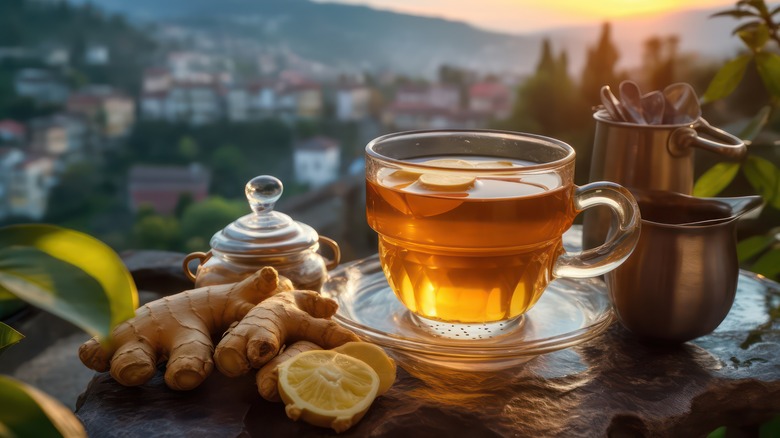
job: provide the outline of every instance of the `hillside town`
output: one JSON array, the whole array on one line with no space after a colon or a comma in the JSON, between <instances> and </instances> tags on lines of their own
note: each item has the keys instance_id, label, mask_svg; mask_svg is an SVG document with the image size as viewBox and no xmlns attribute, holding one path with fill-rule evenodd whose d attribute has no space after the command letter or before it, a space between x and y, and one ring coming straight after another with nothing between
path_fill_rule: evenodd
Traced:
<instances>
[{"instance_id":1,"label":"hillside town","mask_svg":"<svg viewBox=\"0 0 780 438\"><path fill-rule=\"evenodd\" d=\"M159 62L143 69L138 92L95 83L73 88L63 73L68 69L71 54L65 49L40 52L20 47L0 47L0 60L34 57L43 67L17 69L13 76L13 91L17 96L56 109L49 115L22 120L0 119L0 220L11 217L40 220L45 216L50 190L57 184L59 175L74 163L101 160L105 152L120 147L139 122L182 124L194 127L217 123L244 124L273 119L289 125L325 120L367 127L368 136L397 130L486 127L491 121L507 117L512 110L515 84L493 77L465 76L468 80L458 83L406 79L389 73L373 79L361 74L343 75L338 78L319 78L304 69L284 68L259 78L238 75L230 58L201 51L169 51ZM208 196L209 162L177 166L153 166L135 162L128 173L126 184L128 206L133 212L146 205L161 214L170 214L181 195L187 194L197 201ZM312 188L321 187L338 179L349 167L341 153L342 146L337 139L315 134L305 138L295 138L292 158L295 183ZM99 66L110 61L112 54L105 46L94 46L85 51L85 63Z\"/></svg>"}]
</instances>

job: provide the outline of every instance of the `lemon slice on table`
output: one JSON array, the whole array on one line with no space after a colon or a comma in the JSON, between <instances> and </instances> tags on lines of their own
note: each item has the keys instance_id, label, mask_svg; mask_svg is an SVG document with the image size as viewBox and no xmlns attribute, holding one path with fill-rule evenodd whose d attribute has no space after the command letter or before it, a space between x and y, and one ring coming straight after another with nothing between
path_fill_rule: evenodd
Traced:
<instances>
[{"instance_id":1,"label":"lemon slice on table","mask_svg":"<svg viewBox=\"0 0 780 438\"><path fill-rule=\"evenodd\" d=\"M373 368L378 375L380 382L378 391L378 395L384 394L392 385L395 381L397 368L394 360L388 356L382 348L369 342L348 342L333 349L334 351L351 356L364 362Z\"/></svg>"},{"instance_id":2,"label":"lemon slice on table","mask_svg":"<svg viewBox=\"0 0 780 438\"><path fill-rule=\"evenodd\" d=\"M279 376L278 385L280 395L286 406L285 410L288 417L294 420L302 419L308 423L322 427L329 427L339 433L345 431L360 420L370 407L378 392L380 380L373 368L361 360L332 350L315 350L302 353L281 364L278 369Z\"/></svg>"}]
</instances>

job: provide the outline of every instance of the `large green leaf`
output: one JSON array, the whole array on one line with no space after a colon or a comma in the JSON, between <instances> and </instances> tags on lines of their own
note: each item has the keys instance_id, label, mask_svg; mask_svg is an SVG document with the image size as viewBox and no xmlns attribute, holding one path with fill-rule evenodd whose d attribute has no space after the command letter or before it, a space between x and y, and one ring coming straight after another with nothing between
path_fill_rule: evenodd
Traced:
<instances>
[{"instance_id":1,"label":"large green leaf","mask_svg":"<svg viewBox=\"0 0 780 438\"><path fill-rule=\"evenodd\" d=\"M774 53L764 52L756 53L756 67L761 77L765 87L770 94L776 98L780 98L780 55Z\"/></svg>"},{"instance_id":2,"label":"large green leaf","mask_svg":"<svg viewBox=\"0 0 780 438\"><path fill-rule=\"evenodd\" d=\"M20 225L0 229L0 290L5 289L27 302L59 316L80 327L91 334L106 339L115 325L133 316L138 300L135 286L129 273L115 252L101 242L83 233L47 225Z\"/></svg>"},{"instance_id":3,"label":"large green leaf","mask_svg":"<svg viewBox=\"0 0 780 438\"><path fill-rule=\"evenodd\" d=\"M762 49L769 39L770 32L766 25L761 21L753 26L750 26L742 30L737 33L740 38L750 49L756 52Z\"/></svg>"},{"instance_id":4,"label":"large green leaf","mask_svg":"<svg viewBox=\"0 0 780 438\"><path fill-rule=\"evenodd\" d=\"M738 242L737 247L737 252L739 262L744 262L757 256L771 246L776 241L773 235L760 235L758 236L752 236Z\"/></svg>"},{"instance_id":5,"label":"large green leaf","mask_svg":"<svg viewBox=\"0 0 780 438\"><path fill-rule=\"evenodd\" d=\"M721 99L731 94L743 78L746 68L752 57L751 55L740 55L725 64L717 73L711 82L702 98L703 102L709 102Z\"/></svg>"},{"instance_id":6,"label":"large green leaf","mask_svg":"<svg viewBox=\"0 0 780 438\"><path fill-rule=\"evenodd\" d=\"M24 337L23 335L11 327L1 322L0 323L0 353L10 346L15 344L21 341Z\"/></svg>"},{"instance_id":7,"label":"large green leaf","mask_svg":"<svg viewBox=\"0 0 780 438\"><path fill-rule=\"evenodd\" d=\"M752 118L750 122L738 135L741 139L748 141L754 140L768 122L770 116L772 112L772 108L770 105L766 105Z\"/></svg>"},{"instance_id":8,"label":"large green leaf","mask_svg":"<svg viewBox=\"0 0 780 438\"><path fill-rule=\"evenodd\" d=\"M771 162L763 158L752 155L748 157L743 166L743 172L750 183L766 202L776 208L780 209L780 170Z\"/></svg>"},{"instance_id":9,"label":"large green leaf","mask_svg":"<svg viewBox=\"0 0 780 438\"><path fill-rule=\"evenodd\" d=\"M780 274L780 248L775 248L765 253L749 268L754 272L761 274L771 279L777 279Z\"/></svg>"},{"instance_id":10,"label":"large green leaf","mask_svg":"<svg viewBox=\"0 0 780 438\"><path fill-rule=\"evenodd\" d=\"M87 437L83 426L71 411L53 398L30 386L6 376L0 376L0 406L4 406L0 411L0 436L19 437Z\"/></svg>"},{"instance_id":11,"label":"large green leaf","mask_svg":"<svg viewBox=\"0 0 780 438\"><path fill-rule=\"evenodd\" d=\"M715 165L700 176L695 183L693 191L694 196L703 197L709 197L716 196L730 184L736 176L739 170L740 164L735 162L723 162Z\"/></svg>"}]
</instances>

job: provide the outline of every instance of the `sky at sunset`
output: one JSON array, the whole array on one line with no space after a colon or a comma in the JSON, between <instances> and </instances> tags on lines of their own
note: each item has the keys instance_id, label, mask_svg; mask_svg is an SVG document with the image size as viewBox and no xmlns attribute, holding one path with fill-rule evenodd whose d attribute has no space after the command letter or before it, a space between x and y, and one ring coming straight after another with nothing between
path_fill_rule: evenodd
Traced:
<instances>
[{"instance_id":1,"label":"sky at sunset","mask_svg":"<svg viewBox=\"0 0 780 438\"><path fill-rule=\"evenodd\" d=\"M542 29L592 23L632 16L656 14L676 10L721 7L736 4L735 0L316 0L321 1L366 5L377 8L419 15L433 16L467 22L482 28L514 33L534 32Z\"/></svg>"}]
</instances>

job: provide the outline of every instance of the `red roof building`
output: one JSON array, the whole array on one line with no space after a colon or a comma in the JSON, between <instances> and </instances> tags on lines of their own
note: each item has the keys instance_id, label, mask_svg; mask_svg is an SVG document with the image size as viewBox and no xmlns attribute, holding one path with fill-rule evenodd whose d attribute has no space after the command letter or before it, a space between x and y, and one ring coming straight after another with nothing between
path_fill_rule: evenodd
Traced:
<instances>
[{"instance_id":1,"label":"red roof building","mask_svg":"<svg viewBox=\"0 0 780 438\"><path fill-rule=\"evenodd\" d=\"M208 195L208 189L210 182L210 175L207 169L197 163L189 166L161 166L139 165L134 166L130 169L129 180L129 194L131 211L136 211L145 206L152 208L155 212L165 215L173 214L180 198L184 195L190 195L194 201L203 201Z\"/></svg>"}]
</instances>

